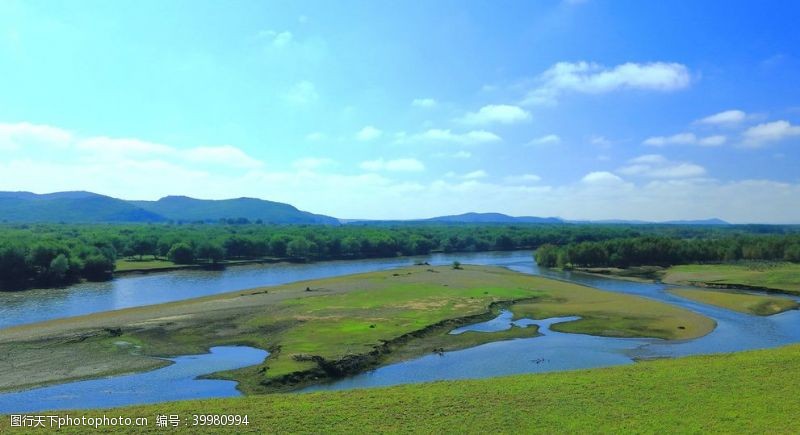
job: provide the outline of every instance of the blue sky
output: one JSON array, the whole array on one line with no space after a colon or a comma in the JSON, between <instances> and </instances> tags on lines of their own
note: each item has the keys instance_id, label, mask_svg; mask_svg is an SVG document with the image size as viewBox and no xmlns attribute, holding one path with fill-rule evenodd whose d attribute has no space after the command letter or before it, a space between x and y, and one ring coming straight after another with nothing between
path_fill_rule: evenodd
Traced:
<instances>
[{"instance_id":1,"label":"blue sky","mask_svg":"<svg viewBox=\"0 0 800 435\"><path fill-rule=\"evenodd\" d=\"M211 199L248 196L287 202L306 210L347 218L416 218L473 211L586 219L688 219L718 217L735 222L800 222L800 32L795 24L800 8L792 2L684 1L658 2L585 0L392 2L384 1L264 1L22 2L0 1L0 190L56 191L85 190L132 199L153 199L173 193Z\"/></svg>"}]
</instances>

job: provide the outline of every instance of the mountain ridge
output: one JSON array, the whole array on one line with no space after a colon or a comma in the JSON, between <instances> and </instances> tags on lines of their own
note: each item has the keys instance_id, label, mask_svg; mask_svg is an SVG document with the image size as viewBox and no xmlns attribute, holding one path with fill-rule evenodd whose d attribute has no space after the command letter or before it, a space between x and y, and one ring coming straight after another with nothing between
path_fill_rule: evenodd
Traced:
<instances>
[{"instance_id":1,"label":"mountain ridge","mask_svg":"<svg viewBox=\"0 0 800 435\"><path fill-rule=\"evenodd\" d=\"M398 220L374 220L342 219L301 210L290 204L249 197L213 200L199 199L181 195L169 195L154 201L142 200L126 200L86 191L70 191L39 194L23 191L0 191L0 221L13 222L115 223L158 222L213 222L232 219L277 224L331 225L409 223L496 224L618 224L639 225L652 224L675 225L731 225L727 222L718 218L687 220L674 220L659 222L615 219L607 220L568 220L557 217L515 216L491 212L472 212L418 219Z\"/></svg>"},{"instance_id":2,"label":"mountain ridge","mask_svg":"<svg viewBox=\"0 0 800 435\"><path fill-rule=\"evenodd\" d=\"M122 223L181 221L187 222L206 221L217 221L221 219L243 219L273 224L306 224L339 225L339 220L335 218L303 211L289 204L252 198L240 198L220 200L207 200L192 198L185 196L168 196L155 201L130 201L85 191L72 191L41 194L21 191L17 192L0 192L0 221L13 222Z\"/></svg>"}]
</instances>

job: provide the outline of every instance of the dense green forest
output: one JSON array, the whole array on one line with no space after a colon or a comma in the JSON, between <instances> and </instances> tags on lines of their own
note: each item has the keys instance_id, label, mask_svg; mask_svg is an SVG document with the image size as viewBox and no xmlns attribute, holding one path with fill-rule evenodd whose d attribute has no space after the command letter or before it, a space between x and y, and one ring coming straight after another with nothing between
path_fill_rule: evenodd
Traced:
<instances>
[{"instance_id":1,"label":"dense green forest","mask_svg":"<svg viewBox=\"0 0 800 435\"><path fill-rule=\"evenodd\" d=\"M428 254L432 252L453 252L544 248L539 249L538 260L545 265L606 265L665 264L745 258L797 260L800 255L800 233L796 227L764 226L737 226L601 225L537 224L497 225L401 223L334 226L283 226L251 224L228 220L215 224L42 224L0 225L0 289L63 285L83 279L102 280L110 278L118 258L161 258L180 264L212 264L226 261L271 258L303 260L348 259Z\"/></svg>"},{"instance_id":2,"label":"dense green forest","mask_svg":"<svg viewBox=\"0 0 800 435\"><path fill-rule=\"evenodd\" d=\"M615 267L624 268L632 266L652 265L665 266L682 264L748 260L759 260L800 262L800 233L784 235L751 235L735 234L721 237L717 234L696 238L680 238L661 236L644 236L593 241L574 242L558 246L554 244L543 244L536 252L536 260L538 264L548 267Z\"/></svg>"}]
</instances>

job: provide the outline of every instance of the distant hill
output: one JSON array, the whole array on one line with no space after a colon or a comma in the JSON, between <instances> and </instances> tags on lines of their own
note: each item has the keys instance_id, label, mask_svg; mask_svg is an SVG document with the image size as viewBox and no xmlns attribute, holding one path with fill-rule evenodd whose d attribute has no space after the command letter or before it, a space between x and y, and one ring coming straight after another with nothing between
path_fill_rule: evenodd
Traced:
<instances>
[{"instance_id":1,"label":"distant hill","mask_svg":"<svg viewBox=\"0 0 800 435\"><path fill-rule=\"evenodd\" d=\"M0 221L15 222L115 223L130 222L161 222L170 220L183 221L216 221L220 219L230 219L245 218L251 221L260 220L265 223L282 224L315 224L338 225L339 221L334 218L302 211L290 205L281 203L251 198L243 198L224 200L203 200L180 196L169 196L156 201L128 201L88 192L60 192L40 195L29 192L0 192Z\"/></svg>"},{"instance_id":2,"label":"distant hill","mask_svg":"<svg viewBox=\"0 0 800 435\"><path fill-rule=\"evenodd\" d=\"M695 220L681 220L665 221L660 223L666 224L681 225L731 225L730 223L721 219L715 218L709 218L711 219Z\"/></svg>"},{"instance_id":3,"label":"distant hill","mask_svg":"<svg viewBox=\"0 0 800 435\"><path fill-rule=\"evenodd\" d=\"M463 214L442 216L425 219L397 220L340 219L341 224L373 225L428 223L463 223L486 224L517 224L524 223L547 224L557 224L562 223L592 225L594 224L655 225L663 224L668 225L732 225L726 221L716 218L700 220L678 220L658 222L651 221L614 219L602 220L568 220L557 217L511 216L500 213L479 213L472 212Z\"/></svg>"},{"instance_id":4,"label":"distant hill","mask_svg":"<svg viewBox=\"0 0 800 435\"><path fill-rule=\"evenodd\" d=\"M252 198L243 198L220 200L203 200L182 196L168 196L155 201L131 201L132 204L171 220L195 221L200 220L215 220L231 218L244 218L254 221L259 219L265 223L282 224L314 224L339 225L339 220L328 216L314 214L300 210L288 204Z\"/></svg>"},{"instance_id":5,"label":"distant hill","mask_svg":"<svg viewBox=\"0 0 800 435\"><path fill-rule=\"evenodd\" d=\"M0 192L0 221L19 222L63 222L70 223L85 222L89 223L104 222L156 222L165 220L162 216L143 209L126 201L89 192L62 192L40 195L27 192Z\"/></svg>"},{"instance_id":6,"label":"distant hill","mask_svg":"<svg viewBox=\"0 0 800 435\"><path fill-rule=\"evenodd\" d=\"M376 225L429 223L517 224L527 223L544 224L574 223L579 224L655 224L688 225L731 225L726 221L716 218L697 220L677 220L661 222L650 222L634 220L613 220L589 221L565 220L557 217L511 216L500 213L468 213L413 220L379 220L339 219L300 210L289 204L253 198L242 198L219 200L205 200L182 196L168 196L155 201L130 201L84 191L70 191L45 194L37 194L29 192L0 192L0 222L51 222L82 223L151 222L178 221L189 222L244 218L252 222L259 221L271 224L308 224L331 225L349 224Z\"/></svg>"},{"instance_id":7,"label":"distant hill","mask_svg":"<svg viewBox=\"0 0 800 435\"><path fill-rule=\"evenodd\" d=\"M562 219L554 217L539 217L527 216L515 217L499 213L476 213L472 212L458 215L441 216L422 220L428 222L472 223L564 223Z\"/></svg>"}]
</instances>

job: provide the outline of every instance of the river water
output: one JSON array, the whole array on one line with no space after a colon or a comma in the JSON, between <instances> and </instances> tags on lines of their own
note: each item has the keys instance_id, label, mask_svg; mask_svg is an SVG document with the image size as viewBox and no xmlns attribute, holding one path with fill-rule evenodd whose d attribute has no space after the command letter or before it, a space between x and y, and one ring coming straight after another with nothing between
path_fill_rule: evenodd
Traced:
<instances>
[{"instance_id":1,"label":"river water","mask_svg":"<svg viewBox=\"0 0 800 435\"><path fill-rule=\"evenodd\" d=\"M177 300L268 285L402 267L424 260L433 265L449 264L457 260L464 264L497 265L521 272L570 281L606 290L638 295L683 307L714 319L718 326L710 334L694 340L668 341L653 339L623 339L554 332L548 326L573 318L515 321L519 326L538 324L543 336L490 343L463 350L427 356L387 366L356 376L309 388L304 391L371 387L438 380L473 378L630 364L637 358L658 358L773 347L800 341L800 311L795 310L768 317L752 316L684 299L666 292L665 284L636 282L537 268L530 251L436 254L431 256L309 263L238 266L222 271L179 271L146 275L125 276L106 283L84 283L61 289L46 289L0 294L0 328L50 319ZM147 373L71 383L14 393L0 394L0 412L85 407L102 407L204 397L220 397L238 394L230 381L195 380L198 375L260 363L266 355L263 351L247 348L216 348L209 355L176 358L173 365ZM511 327L510 313L503 312L497 319L472 326L472 330L491 331ZM98 397L86 403L77 397ZM190 366L181 358L192 358Z\"/></svg>"},{"instance_id":2,"label":"river water","mask_svg":"<svg viewBox=\"0 0 800 435\"><path fill-rule=\"evenodd\" d=\"M456 260L476 264L503 264L506 260L518 261L524 258L533 261L530 251L455 254L437 254L429 256L339 261L330 261L300 264L291 263L233 266L221 271L205 270L183 270L170 272L122 276L111 281L96 283L82 283L59 289L35 289L18 292L0 292L0 328L53 319L146 305L156 304L263 286L277 285L298 281L382 270L412 265L416 261L427 261L434 265L449 264Z\"/></svg>"},{"instance_id":3,"label":"river water","mask_svg":"<svg viewBox=\"0 0 800 435\"><path fill-rule=\"evenodd\" d=\"M259 364L268 356L268 352L248 347L226 346L211 348L208 354L183 356L169 359L174 363L168 366L148 372L73 382L0 395L0 413L28 413L46 410L103 408L179 400L239 396L235 381L207 379L197 379L201 375Z\"/></svg>"}]
</instances>

